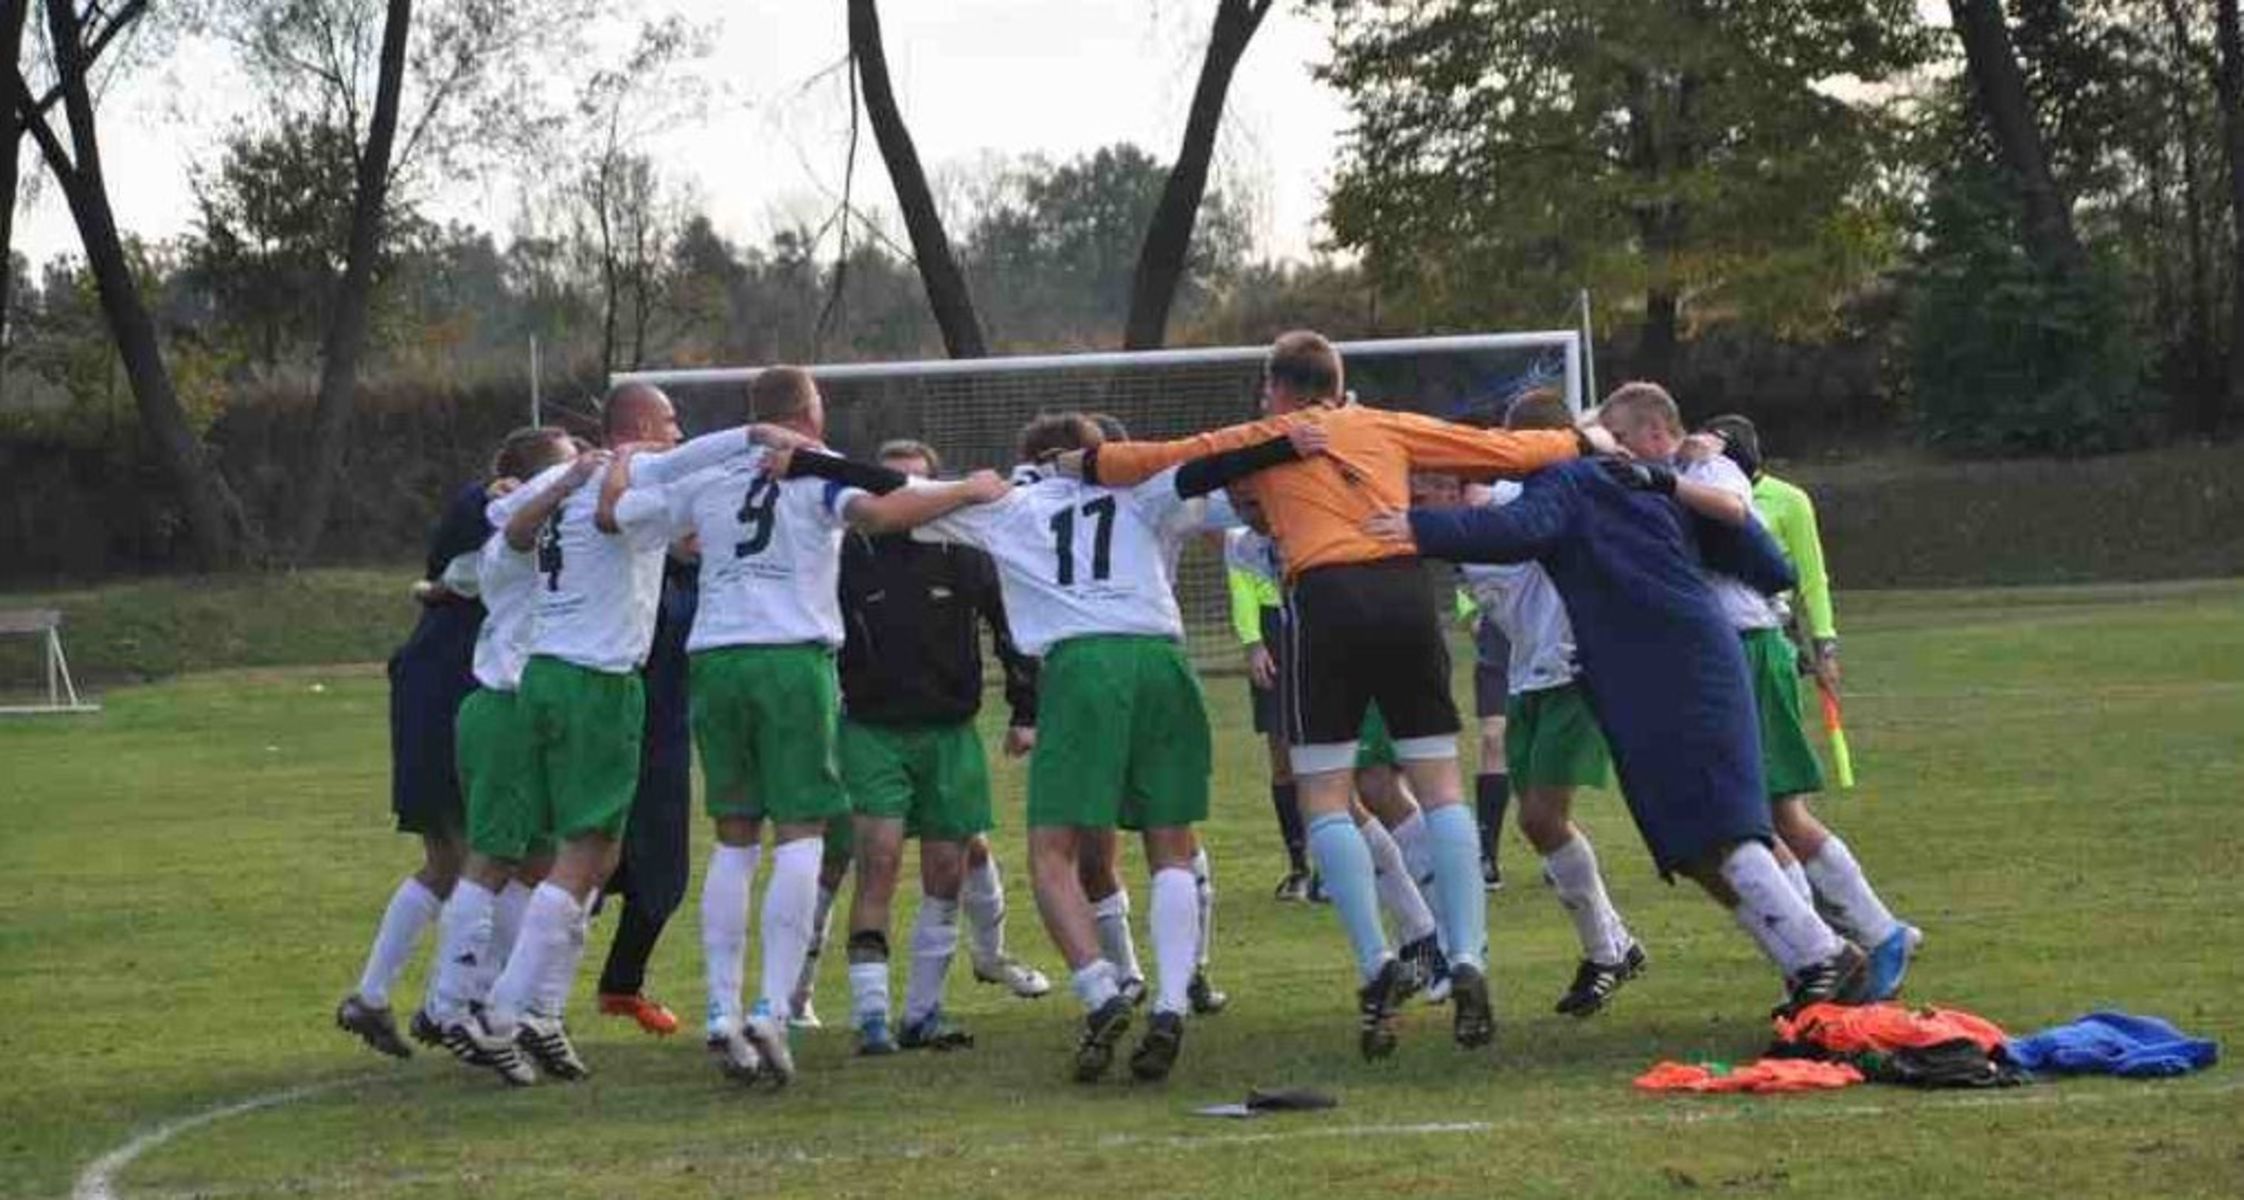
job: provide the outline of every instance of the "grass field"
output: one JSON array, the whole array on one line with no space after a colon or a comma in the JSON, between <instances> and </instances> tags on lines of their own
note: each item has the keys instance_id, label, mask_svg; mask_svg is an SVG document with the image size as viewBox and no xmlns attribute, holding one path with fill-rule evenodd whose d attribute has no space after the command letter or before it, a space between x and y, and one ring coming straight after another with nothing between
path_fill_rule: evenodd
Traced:
<instances>
[{"instance_id":1,"label":"grass field","mask_svg":"<svg viewBox=\"0 0 2244 1200\"><path fill-rule=\"evenodd\" d=\"M228 670L108 693L102 717L0 724L0 1061L0 1194L64 1196L95 1159L165 1122L309 1084L315 1091L183 1131L119 1169L117 1195L694 1196L789 1193L836 1195L1630 1196L1733 1195L2237 1196L2244 1193L2244 1098L2234 1066L2159 1084L2077 1080L1988 1095L1870 1089L1777 1100L1642 1097L1627 1081L1658 1058L1749 1058L1764 1041L1773 981L1725 919L1694 893L1657 883L1614 797L1584 803L1620 904L1653 954L1653 968L1606 1016L1581 1024L1548 1013L1572 966L1571 934L1513 833L1505 845L1512 886L1490 902L1501 1032L1494 1050L1466 1055L1450 1046L1443 1010L1414 1012L1399 1056L1374 1067L1355 1058L1349 973L1331 914L1265 898L1280 865L1239 680L1211 681L1219 735L1218 810L1209 833L1222 893L1216 967L1234 1008L1194 1026L1176 1076L1163 1087L1073 1087L1062 1076L1077 1014L1065 996L1024 1004L954 981L951 1006L981 1037L965 1055L855 1060L848 1034L830 1029L799 1044L805 1076L785 1094L745 1093L718 1080L691 1038L658 1043L577 1009L592 1082L509 1093L430 1054L403 1065L376 1058L328 1027L385 895L415 853L387 829L382 681L376 668ZM1863 786L1824 805L1899 908L1930 935L1910 995L1965 1006L2024 1032L2106 1005L2161 1015L2234 1047L2243 1033L2244 923L2235 916L2244 772L2244 583L1847 597L1850 719ZM1320 1085L1342 1098L1337 1112L1240 1124L1193 1118L1187 1110L1269 1084ZM1020 771L1003 765L998 778L1019 950L1052 969L1018 865ZM700 965L690 899L656 963L655 990L697 1013ZM830 962L820 1000L830 1019L847 1008L841 966Z\"/></svg>"}]
</instances>

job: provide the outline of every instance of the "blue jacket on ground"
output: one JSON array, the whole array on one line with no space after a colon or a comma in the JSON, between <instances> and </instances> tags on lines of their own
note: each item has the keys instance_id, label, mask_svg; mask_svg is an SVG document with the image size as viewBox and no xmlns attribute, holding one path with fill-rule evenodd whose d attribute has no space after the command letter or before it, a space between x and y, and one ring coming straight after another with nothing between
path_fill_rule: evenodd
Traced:
<instances>
[{"instance_id":1,"label":"blue jacket on ground","mask_svg":"<svg viewBox=\"0 0 2244 1200\"><path fill-rule=\"evenodd\" d=\"M2003 1051L2015 1065L2030 1071L2109 1074L2135 1077L2180 1075L2211 1066L2218 1060L2218 1046L2214 1041L2192 1038L2161 1019L2100 1010L2075 1021L2007 1042Z\"/></svg>"},{"instance_id":2,"label":"blue jacket on ground","mask_svg":"<svg viewBox=\"0 0 2244 1200\"><path fill-rule=\"evenodd\" d=\"M1605 734L1632 815L1663 876L1744 840L1771 841L1772 831L1763 780L1757 713L1741 643L1700 572L1699 522L1669 496L1622 487L1592 460L1577 460L1532 474L1515 500L1498 508L1412 509L1410 523L1423 556L1456 562L1540 562L1563 597L1573 629L1583 689ZM1758 585L1792 578L1779 550L1756 526L1741 530L1707 524L1709 565Z\"/></svg>"}]
</instances>

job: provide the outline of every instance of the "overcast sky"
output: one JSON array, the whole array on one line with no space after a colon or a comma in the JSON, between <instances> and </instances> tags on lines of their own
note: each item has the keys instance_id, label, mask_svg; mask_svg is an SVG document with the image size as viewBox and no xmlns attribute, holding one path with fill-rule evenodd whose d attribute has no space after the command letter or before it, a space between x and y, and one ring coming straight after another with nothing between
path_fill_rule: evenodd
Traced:
<instances>
[{"instance_id":1,"label":"overcast sky","mask_svg":"<svg viewBox=\"0 0 2244 1200\"><path fill-rule=\"evenodd\" d=\"M934 170L965 169L988 156L1040 153L1059 160L1115 141L1135 141L1166 161L1175 152L1214 7L1213 0L890 0L881 10L892 75L923 160ZM821 220L839 193L848 124L847 91L836 66L847 50L841 0L671 0L667 7L719 29L716 52L700 67L709 100L647 147L731 237L760 241L784 223ZM1326 49L1321 28L1287 1L1273 8L1233 82L1218 162L1219 177L1244 190L1265 252L1297 258L1308 254L1344 115L1337 97L1310 76ZM112 199L123 228L154 240L178 235L191 219L190 175L230 124L249 112L254 99L217 52L184 47L159 68L135 73L112 86L101 108ZM75 231L55 189L42 187L19 217L16 248L36 262L78 248ZM513 183L499 181L452 187L436 198L435 212L507 233L520 206ZM859 149L859 193L892 210L892 195L868 130Z\"/></svg>"}]
</instances>

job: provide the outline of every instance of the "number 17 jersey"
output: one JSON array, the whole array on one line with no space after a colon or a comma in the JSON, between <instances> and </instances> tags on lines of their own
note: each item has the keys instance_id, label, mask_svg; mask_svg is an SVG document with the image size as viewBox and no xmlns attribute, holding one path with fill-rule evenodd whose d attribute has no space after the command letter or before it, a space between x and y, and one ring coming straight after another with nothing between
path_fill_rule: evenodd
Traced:
<instances>
[{"instance_id":1,"label":"number 17 jersey","mask_svg":"<svg viewBox=\"0 0 2244 1200\"><path fill-rule=\"evenodd\" d=\"M1173 468L1132 488L1109 488L1017 470L1015 490L996 502L962 508L925 526L925 536L968 543L987 551L996 562L1008 621L1014 640L1025 655L1041 656L1055 643L1079 636L1127 634L1183 639L1184 630L1171 575L1182 538L1200 525L1199 503L1177 496Z\"/></svg>"}]
</instances>

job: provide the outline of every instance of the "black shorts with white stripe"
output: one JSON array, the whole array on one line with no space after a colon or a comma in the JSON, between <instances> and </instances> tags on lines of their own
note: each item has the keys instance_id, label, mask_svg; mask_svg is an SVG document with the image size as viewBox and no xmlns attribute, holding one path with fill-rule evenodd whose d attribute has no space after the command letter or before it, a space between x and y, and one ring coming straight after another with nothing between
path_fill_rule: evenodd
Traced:
<instances>
[{"instance_id":1,"label":"black shorts with white stripe","mask_svg":"<svg viewBox=\"0 0 2244 1200\"><path fill-rule=\"evenodd\" d=\"M1288 594L1286 642L1281 656L1283 713L1289 742L1297 747L1343 744L1355 742L1369 704L1376 702L1396 742L1453 737L1461 726L1450 688L1451 660L1441 621L1433 578L1419 558L1402 557L1310 569L1295 580Z\"/></svg>"}]
</instances>

